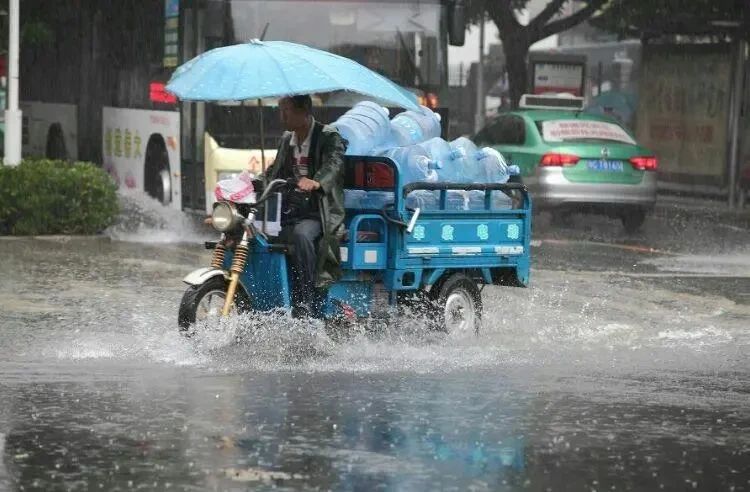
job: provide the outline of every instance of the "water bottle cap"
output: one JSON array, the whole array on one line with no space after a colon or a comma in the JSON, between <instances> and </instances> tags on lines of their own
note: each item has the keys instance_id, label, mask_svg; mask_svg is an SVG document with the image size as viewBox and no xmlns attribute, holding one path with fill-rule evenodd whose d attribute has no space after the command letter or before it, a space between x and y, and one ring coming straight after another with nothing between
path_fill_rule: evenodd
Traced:
<instances>
[{"instance_id":1,"label":"water bottle cap","mask_svg":"<svg viewBox=\"0 0 750 492\"><path fill-rule=\"evenodd\" d=\"M459 158L467 156L466 155L466 153L464 149L460 148L456 148L452 150L450 155L451 159L455 159Z\"/></svg>"},{"instance_id":2,"label":"water bottle cap","mask_svg":"<svg viewBox=\"0 0 750 492\"><path fill-rule=\"evenodd\" d=\"M426 156L422 155L418 155L416 158L417 163L427 168L430 166L432 161Z\"/></svg>"},{"instance_id":3,"label":"water bottle cap","mask_svg":"<svg viewBox=\"0 0 750 492\"><path fill-rule=\"evenodd\" d=\"M438 161L433 159L431 159L428 164L428 168L432 170L439 170L443 168L443 164Z\"/></svg>"}]
</instances>

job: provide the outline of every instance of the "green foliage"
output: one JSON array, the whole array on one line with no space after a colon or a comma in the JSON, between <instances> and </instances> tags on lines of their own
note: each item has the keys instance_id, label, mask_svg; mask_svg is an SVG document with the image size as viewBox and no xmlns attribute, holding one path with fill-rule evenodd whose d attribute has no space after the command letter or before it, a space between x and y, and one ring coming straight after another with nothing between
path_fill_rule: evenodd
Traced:
<instances>
[{"instance_id":1,"label":"green foliage","mask_svg":"<svg viewBox=\"0 0 750 492\"><path fill-rule=\"evenodd\" d=\"M41 21L29 21L24 23L21 29L21 38L22 42L32 46L44 46L48 47L53 45L54 39L54 34L48 25Z\"/></svg>"},{"instance_id":2,"label":"green foliage","mask_svg":"<svg viewBox=\"0 0 750 492\"><path fill-rule=\"evenodd\" d=\"M35 47L39 48L44 47L48 48L54 45L54 34L48 24L41 21L33 20L29 20L22 23L20 27L20 39L21 47ZM0 54L7 54L8 50L9 33L7 23L7 17L0 17L0 47Z\"/></svg>"},{"instance_id":3,"label":"green foliage","mask_svg":"<svg viewBox=\"0 0 750 492\"><path fill-rule=\"evenodd\" d=\"M526 58L530 47L536 42L555 34L572 28L589 19L607 6L612 0L546 0L542 7L527 24L520 24L518 12L529 4L530 0L467 0L467 17L471 22L475 22L484 15L485 19L490 20L497 26L503 49L508 80L511 104L515 107L526 88L528 82ZM571 13L564 9L572 5L577 8Z\"/></svg>"},{"instance_id":4,"label":"green foliage","mask_svg":"<svg viewBox=\"0 0 750 492\"><path fill-rule=\"evenodd\" d=\"M90 234L100 232L112 223L118 212L118 202L115 184L104 170L91 163L44 160L25 160L16 167L0 166L0 233L19 235L63 234Z\"/></svg>"}]
</instances>

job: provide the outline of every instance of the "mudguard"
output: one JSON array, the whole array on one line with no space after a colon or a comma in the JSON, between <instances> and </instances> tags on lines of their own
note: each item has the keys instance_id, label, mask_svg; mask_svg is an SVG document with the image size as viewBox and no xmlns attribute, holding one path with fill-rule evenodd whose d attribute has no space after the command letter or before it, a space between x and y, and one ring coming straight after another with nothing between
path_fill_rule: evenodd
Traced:
<instances>
[{"instance_id":1,"label":"mudguard","mask_svg":"<svg viewBox=\"0 0 750 492\"><path fill-rule=\"evenodd\" d=\"M226 276L226 272L224 270L211 267L203 267L205 268L200 268L193 271L183 278L183 282L189 285L200 285L204 283L210 279L216 276Z\"/></svg>"}]
</instances>

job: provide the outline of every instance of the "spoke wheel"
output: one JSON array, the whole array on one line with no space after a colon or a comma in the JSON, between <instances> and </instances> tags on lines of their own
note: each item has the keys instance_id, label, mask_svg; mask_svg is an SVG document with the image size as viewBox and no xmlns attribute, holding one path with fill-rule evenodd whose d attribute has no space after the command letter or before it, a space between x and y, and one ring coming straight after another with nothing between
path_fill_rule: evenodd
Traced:
<instances>
[{"instance_id":1,"label":"spoke wheel","mask_svg":"<svg viewBox=\"0 0 750 492\"><path fill-rule=\"evenodd\" d=\"M475 281L463 274L457 273L447 278L433 289L433 303L438 310L439 316L437 328L448 333L476 333L480 330L482 309L481 295Z\"/></svg>"},{"instance_id":2,"label":"spoke wheel","mask_svg":"<svg viewBox=\"0 0 750 492\"><path fill-rule=\"evenodd\" d=\"M193 335L196 323L203 323L220 317L226 296L227 282L222 276L212 278L200 285L189 286L186 290L181 301L178 317L178 323L181 333L188 335ZM244 291L240 286L237 291L231 314L235 314L249 309L250 303Z\"/></svg>"},{"instance_id":3,"label":"spoke wheel","mask_svg":"<svg viewBox=\"0 0 750 492\"><path fill-rule=\"evenodd\" d=\"M474 317L475 308L474 303L469 294L464 290L456 290L448 296L446 300L443 317L447 331L452 332L461 331L459 332L473 331Z\"/></svg>"},{"instance_id":4,"label":"spoke wheel","mask_svg":"<svg viewBox=\"0 0 750 492\"><path fill-rule=\"evenodd\" d=\"M212 290L205 294L198 303L195 316L197 323L212 318L220 317L226 297L226 292L222 290Z\"/></svg>"}]
</instances>

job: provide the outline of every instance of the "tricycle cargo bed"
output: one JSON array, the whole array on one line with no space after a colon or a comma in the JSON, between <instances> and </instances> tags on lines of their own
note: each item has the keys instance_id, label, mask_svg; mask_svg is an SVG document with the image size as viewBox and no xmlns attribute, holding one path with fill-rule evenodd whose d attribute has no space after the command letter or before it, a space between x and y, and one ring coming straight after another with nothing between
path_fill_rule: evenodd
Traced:
<instances>
[{"instance_id":1,"label":"tricycle cargo bed","mask_svg":"<svg viewBox=\"0 0 750 492\"><path fill-rule=\"evenodd\" d=\"M386 158L363 157L349 159L346 188L364 192L387 193L388 198L378 207L372 206L374 201L363 201L368 207L347 207L347 233L341 245L342 265L346 271L381 271L386 288L390 290L413 290L431 286L444 275L458 270L485 282L526 285L528 281L531 220L531 203L525 187L520 183L489 184L424 182L401 184L397 165ZM457 208L454 198L470 194L473 200L472 207ZM419 207L427 201L409 199L420 192L429 198L429 206ZM497 195L502 195L504 206L498 207Z\"/></svg>"},{"instance_id":2,"label":"tricycle cargo bed","mask_svg":"<svg viewBox=\"0 0 750 492\"><path fill-rule=\"evenodd\" d=\"M404 187L404 197L416 190L438 191L439 195L439 205L437 209L420 211L420 215L412 233L404 236L404 247L400 256L404 258L429 255L436 261L450 265L456 262L443 262L445 258L468 257L489 257L495 259L499 258L506 261L513 257L523 256L528 250L529 224L529 211L520 197L513 197L516 205L523 208L510 209L493 207L492 193L504 193L521 192L525 189L519 184L497 184L489 185L465 183L413 183ZM447 208L448 203L447 196L451 190L460 190L466 192L477 192L484 195L483 208L468 210L452 210Z\"/></svg>"}]
</instances>

